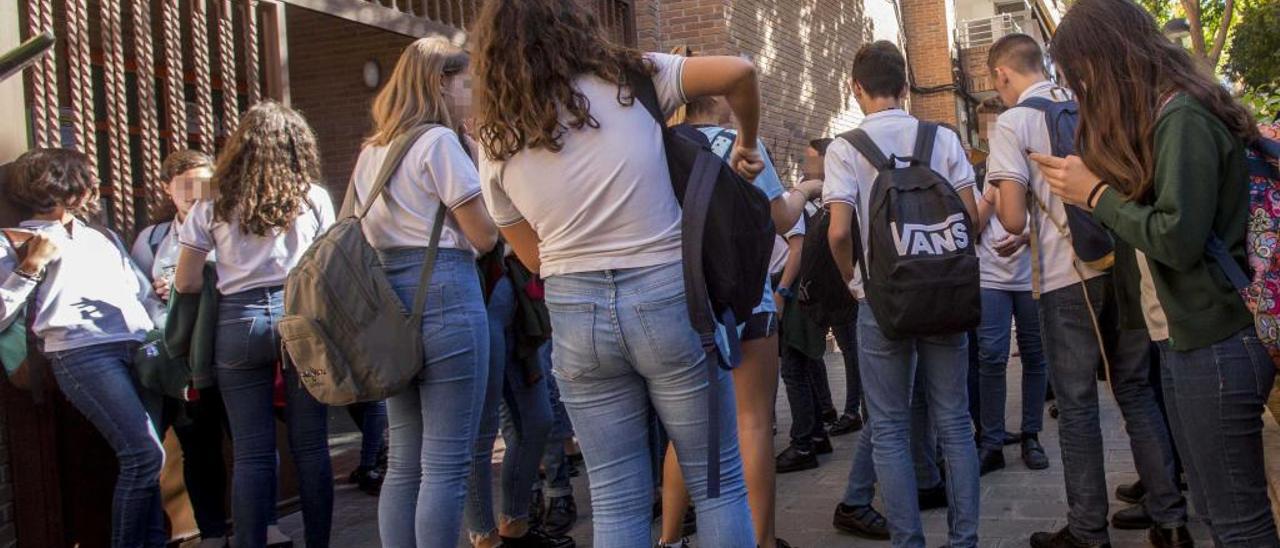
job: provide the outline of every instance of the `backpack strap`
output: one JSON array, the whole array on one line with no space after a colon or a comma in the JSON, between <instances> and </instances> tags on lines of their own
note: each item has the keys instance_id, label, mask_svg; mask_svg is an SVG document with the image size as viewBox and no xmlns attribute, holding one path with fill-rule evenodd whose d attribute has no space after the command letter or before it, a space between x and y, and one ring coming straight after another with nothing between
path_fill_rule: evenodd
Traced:
<instances>
[{"instance_id":1,"label":"backpack strap","mask_svg":"<svg viewBox=\"0 0 1280 548\"><path fill-rule=\"evenodd\" d=\"M921 121L918 126L917 137L912 159L915 165L930 166L939 126L937 123Z\"/></svg>"},{"instance_id":2,"label":"backpack strap","mask_svg":"<svg viewBox=\"0 0 1280 548\"><path fill-rule=\"evenodd\" d=\"M442 234L445 218L450 212L443 202L439 202L437 214L435 218L429 242L425 254L424 264L415 298L412 313L414 318L420 318L424 311L429 284L431 280L439 249L439 242Z\"/></svg>"},{"instance_id":3,"label":"backpack strap","mask_svg":"<svg viewBox=\"0 0 1280 548\"><path fill-rule=\"evenodd\" d=\"M1211 234L1206 246L1207 253L1218 265L1228 280L1236 290L1241 290L1248 286L1250 282L1248 275L1231 256L1223 240L1216 234Z\"/></svg>"},{"instance_id":4,"label":"backpack strap","mask_svg":"<svg viewBox=\"0 0 1280 548\"><path fill-rule=\"evenodd\" d=\"M170 233L172 226L172 221L167 221L154 225L149 235L148 241L148 245L153 257L157 254L159 247Z\"/></svg>"},{"instance_id":5,"label":"backpack strap","mask_svg":"<svg viewBox=\"0 0 1280 548\"><path fill-rule=\"evenodd\" d=\"M353 215L361 220L366 216L373 203L381 196L409 150L421 136L431 129L442 126L434 123L428 123L411 128L394 139L389 146L387 154L384 159L365 203L361 205L355 190L355 183L354 176L349 188L343 206L343 218Z\"/></svg>"},{"instance_id":6,"label":"backpack strap","mask_svg":"<svg viewBox=\"0 0 1280 548\"><path fill-rule=\"evenodd\" d=\"M666 127L666 118L661 110L656 90L651 77L635 71L626 71L627 83L630 87L634 99L639 101L643 107L647 110L660 127Z\"/></svg>"},{"instance_id":7,"label":"backpack strap","mask_svg":"<svg viewBox=\"0 0 1280 548\"><path fill-rule=\"evenodd\" d=\"M863 129L859 128L840 135L839 137L847 141L866 159L871 163L873 167L879 171L883 171L895 168L893 163L887 158L878 146Z\"/></svg>"}]
</instances>

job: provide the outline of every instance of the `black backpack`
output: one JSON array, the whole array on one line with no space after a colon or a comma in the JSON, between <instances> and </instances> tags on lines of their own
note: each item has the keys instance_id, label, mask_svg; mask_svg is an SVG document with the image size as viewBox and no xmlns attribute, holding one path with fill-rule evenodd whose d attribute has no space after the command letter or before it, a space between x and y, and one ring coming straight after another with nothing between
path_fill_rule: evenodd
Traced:
<instances>
[{"instance_id":1,"label":"black backpack","mask_svg":"<svg viewBox=\"0 0 1280 548\"><path fill-rule=\"evenodd\" d=\"M868 240L865 260L859 260L869 304L880 328L888 338L895 339L965 332L976 327L981 319L980 274L972 222L959 196L945 178L929 166L938 129L937 124L920 122L914 154L908 158L887 158L864 131L854 130L839 136L852 144L879 172L871 191L868 212ZM908 162L906 167L898 167L898 161ZM855 220L855 238L860 238Z\"/></svg>"},{"instance_id":2,"label":"black backpack","mask_svg":"<svg viewBox=\"0 0 1280 548\"><path fill-rule=\"evenodd\" d=\"M806 232L803 244L799 273L793 290L800 310L808 319L820 327L827 328L852 324L856 320L857 303L839 271L829 246L828 233L830 225L830 211L824 207L812 215L805 214ZM854 257L861 257L861 238L855 238L853 243Z\"/></svg>"},{"instance_id":3,"label":"black backpack","mask_svg":"<svg viewBox=\"0 0 1280 548\"><path fill-rule=\"evenodd\" d=\"M1075 253L1080 260L1095 270L1108 270L1114 263L1114 241L1110 232L1095 220L1091 214L1073 205L1064 203L1069 240ZM1043 112L1050 139L1052 156L1065 157L1075 153L1075 138L1080 108L1074 100L1055 101L1042 97L1030 97L1015 106L1034 109ZM1032 200L1048 214L1047 206L1032 192Z\"/></svg>"},{"instance_id":4,"label":"black backpack","mask_svg":"<svg viewBox=\"0 0 1280 548\"><path fill-rule=\"evenodd\" d=\"M682 208L682 260L687 301L692 325L697 332L707 357L709 389L708 497L719 497L719 389L717 365L727 369L736 366L739 355L736 324L747 320L761 299L776 233L770 214L770 202L763 192L741 177L710 149L709 142L699 131L690 127L679 129L667 127L652 80L649 76L632 72L626 77L635 97L662 129L664 147L674 193ZM716 342L717 320L728 328L730 355L722 360Z\"/></svg>"}]
</instances>

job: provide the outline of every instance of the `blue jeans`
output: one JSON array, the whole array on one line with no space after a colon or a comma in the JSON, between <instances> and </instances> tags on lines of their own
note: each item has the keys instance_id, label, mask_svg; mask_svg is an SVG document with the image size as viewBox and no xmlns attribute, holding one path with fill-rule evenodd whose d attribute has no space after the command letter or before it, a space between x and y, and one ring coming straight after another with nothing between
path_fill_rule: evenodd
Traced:
<instances>
[{"instance_id":1,"label":"blue jeans","mask_svg":"<svg viewBox=\"0 0 1280 548\"><path fill-rule=\"evenodd\" d=\"M163 547L167 543L159 481L165 455L152 421L144 407L130 369L136 344L128 342L101 344L48 354L60 390L72 405L90 421L116 453L119 467L111 508L112 521L111 544L112 548Z\"/></svg>"},{"instance_id":2,"label":"blue jeans","mask_svg":"<svg viewBox=\"0 0 1280 548\"><path fill-rule=\"evenodd\" d=\"M698 514L700 544L725 548L747 548L755 545L737 440L733 388L728 371L715 369L719 390L720 498L707 498L708 370L704 352L687 313L682 268L678 262L660 266L558 275L546 280L547 301L554 332L554 375L582 447L590 481L594 527L594 545L598 548L628 548L652 546L651 513L655 481L649 425L651 403L676 449L684 477Z\"/></svg>"},{"instance_id":3,"label":"blue jeans","mask_svg":"<svg viewBox=\"0 0 1280 548\"><path fill-rule=\"evenodd\" d=\"M453 546L459 538L466 495L488 374L490 348L488 325L474 257L470 252L441 248L428 290L422 328L425 352L424 368L413 384L405 391L387 400L390 429L389 467L378 504L379 528L383 545L390 548ZM413 304L424 259L424 249L403 249L380 252L384 269L393 288L407 308Z\"/></svg>"},{"instance_id":4,"label":"blue jeans","mask_svg":"<svg viewBox=\"0 0 1280 548\"><path fill-rule=\"evenodd\" d=\"M815 359L784 343L781 350L781 375L792 417L792 423L790 431L791 445L798 450L806 452L813 450L814 439L826 438L827 434L823 427L818 378L826 375L825 364L819 359Z\"/></svg>"},{"instance_id":5,"label":"blue jeans","mask_svg":"<svg viewBox=\"0 0 1280 548\"><path fill-rule=\"evenodd\" d=\"M1043 428L1043 411L1047 390L1047 366L1043 356L1038 308L1031 292L1009 291L983 288L981 292L982 300L982 321L978 329L981 447L988 450L998 451L1002 449L1005 435L1006 377L1012 322L1016 317L1017 327L1017 340L1022 362L1022 407L1021 430L1022 434L1038 434Z\"/></svg>"},{"instance_id":6,"label":"blue jeans","mask_svg":"<svg viewBox=\"0 0 1280 548\"><path fill-rule=\"evenodd\" d=\"M863 397L860 376L856 322L845 326L833 327L831 331L836 343L842 354L842 358L845 368L846 397L843 414L851 416L858 416ZM826 392L828 399L830 396L830 389L826 388ZM825 383L826 377L821 380Z\"/></svg>"},{"instance_id":7,"label":"blue jeans","mask_svg":"<svg viewBox=\"0 0 1280 548\"><path fill-rule=\"evenodd\" d=\"M1280 547L1268 497L1262 438L1262 415L1276 375L1275 366L1258 339L1254 327L1245 330L1212 346L1184 352L1175 351L1165 342L1160 343L1164 392L1175 442L1189 477L1192 499L1199 514L1206 516L1216 545L1223 547Z\"/></svg>"},{"instance_id":8,"label":"blue jeans","mask_svg":"<svg viewBox=\"0 0 1280 548\"><path fill-rule=\"evenodd\" d=\"M885 503L893 545L897 547L923 547L925 542L918 504L918 485L911 452L913 429L918 431L919 419L913 427L912 410L915 387L918 383L927 402L929 420L943 448L947 470L945 478L948 498L949 546L957 548L976 546L979 510L978 463L967 399L967 339L965 333L898 340L890 340L884 336L869 307L860 307L858 324L862 380L869 415L875 469Z\"/></svg>"},{"instance_id":9,"label":"blue jeans","mask_svg":"<svg viewBox=\"0 0 1280 548\"><path fill-rule=\"evenodd\" d=\"M275 516L277 475L276 424L274 401L276 372L280 357L280 340L276 326L283 314L283 291L279 288L264 288L220 297L214 355L215 371L229 420L234 455L232 513L235 526L234 545L238 548L262 547L266 545L267 528ZM315 400L302 386L293 367L282 371L286 402L284 415L291 452L297 468L307 547L324 547L329 544L333 503L333 480L328 443L327 407Z\"/></svg>"},{"instance_id":10,"label":"blue jeans","mask_svg":"<svg viewBox=\"0 0 1280 548\"><path fill-rule=\"evenodd\" d=\"M516 334L512 324L516 309L516 299L510 279L503 277L494 287L487 307L491 346L489 376L469 487L466 517L468 527L473 535L483 536L494 532L497 527L493 514L491 464L494 443L501 423L506 448L501 469L502 497L502 520L508 522L528 518L534 487L553 418L545 378L530 385L524 377L524 369L516 358Z\"/></svg>"},{"instance_id":11,"label":"blue jeans","mask_svg":"<svg viewBox=\"0 0 1280 548\"><path fill-rule=\"evenodd\" d=\"M1098 401L1098 380L1096 375L1102 354L1080 283L1040 295L1041 333L1059 413L1059 425L1068 507L1068 524L1074 536L1091 543L1107 543L1109 496L1106 481ZM1109 274L1090 279L1085 285L1099 324L1110 365L1111 386L1124 418L1137 471L1147 492L1144 504L1153 521L1164 527L1176 527L1186 524L1186 506L1175 480L1173 453L1169 434L1149 380L1149 340L1145 330L1124 330L1119 327L1117 303Z\"/></svg>"},{"instance_id":12,"label":"blue jeans","mask_svg":"<svg viewBox=\"0 0 1280 548\"><path fill-rule=\"evenodd\" d=\"M388 423L386 401L381 401L355 403L347 406L348 413L361 432L361 447L359 468L366 470L375 468L378 464L378 458L387 445L386 432Z\"/></svg>"}]
</instances>

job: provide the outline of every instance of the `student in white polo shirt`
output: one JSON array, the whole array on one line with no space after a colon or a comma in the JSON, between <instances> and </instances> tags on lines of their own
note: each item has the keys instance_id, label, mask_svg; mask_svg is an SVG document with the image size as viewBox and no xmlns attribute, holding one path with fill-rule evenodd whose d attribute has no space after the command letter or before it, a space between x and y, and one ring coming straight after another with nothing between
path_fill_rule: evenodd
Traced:
<instances>
[{"instance_id":1,"label":"student in white polo shirt","mask_svg":"<svg viewBox=\"0 0 1280 548\"><path fill-rule=\"evenodd\" d=\"M925 542L918 504L917 484L911 453L911 411L913 386L920 368L935 432L944 449L950 511L950 547L971 547L977 544L979 500L977 455L968 408L967 387L968 339L964 333L892 340L885 336L869 306L860 306L857 326L863 387L869 414L876 475L886 507L890 533L895 547L923 547ZM880 41L864 46L855 57L852 68L854 96L866 116L860 127L887 157L905 158L913 154L920 122L901 108L907 89L906 61L896 45ZM869 201L878 171L847 139L838 139L828 146L823 197L831 212L829 239L835 261L856 296L862 297L862 280L854 277L856 260L866 259L853 257L854 235L860 232L865 250L869 231ZM929 166L952 185L971 218L977 216L973 193L974 174L958 136L950 130L938 130Z\"/></svg>"},{"instance_id":2,"label":"student in white polo shirt","mask_svg":"<svg viewBox=\"0 0 1280 548\"><path fill-rule=\"evenodd\" d=\"M178 234L182 247L173 287L180 293L198 293L203 287L203 267L209 254L216 251L217 288L220 294L214 353L215 374L227 410L234 450L232 516L235 523L234 547L261 548L266 544L268 524L275 512L276 470L274 388L281 343L276 327L283 314L283 287L287 275L315 239L335 221L329 193L319 186L320 161L314 133L300 114L277 103L267 101L252 108L244 115L222 151L211 181L220 193L216 199L200 201L193 206ZM332 473L327 440L327 409L303 389L294 368L283 370L286 423L298 475L307 547L328 547L333 499Z\"/></svg>"}]
</instances>

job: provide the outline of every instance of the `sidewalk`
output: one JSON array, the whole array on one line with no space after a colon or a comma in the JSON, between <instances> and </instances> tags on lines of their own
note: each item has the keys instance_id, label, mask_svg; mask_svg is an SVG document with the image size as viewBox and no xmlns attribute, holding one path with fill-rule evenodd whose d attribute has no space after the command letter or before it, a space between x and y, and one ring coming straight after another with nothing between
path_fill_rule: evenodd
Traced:
<instances>
[{"instance_id":1,"label":"sidewalk","mask_svg":"<svg viewBox=\"0 0 1280 548\"><path fill-rule=\"evenodd\" d=\"M982 478L982 516L980 528L981 547L1026 547L1031 532L1057 529L1065 524L1066 508L1056 420L1046 417L1046 430L1040 435L1052 462L1048 471L1030 471L1021 464L1016 447L1006 448L1007 468ZM833 438L834 454L824 457L820 469L778 476L777 530L779 535L799 548L843 546L888 546L887 542L868 541L839 533L831 527L832 512L844 490L856 434ZM335 437L335 475L340 476L334 518L332 546L346 548L378 547L376 501L343 481L349 471L358 439L348 433ZM1100 385L1106 462L1109 487L1136 480L1133 462L1119 410L1107 387ZM1273 500L1280 500L1280 427L1268 413L1266 429L1268 461ZM591 546L590 506L585 473L573 480L581 519L572 533L581 548ZM936 510L923 514L929 547L946 544L946 510ZM839 353L827 355L829 379L837 402L843 401L844 372ZM788 444L789 408L780 388L776 447L779 452ZM1146 547L1145 531L1112 531L1112 544L1117 548ZM1020 382L1009 382L1009 427L1017 428ZM301 538L301 515L295 514L281 519L281 527L294 538ZM1211 546L1206 526L1193 518L1192 531L1201 546ZM350 424L343 413L333 415L336 427ZM1016 361L1010 365L1010 379L1016 379L1021 368ZM1122 508L1124 504L1113 501L1112 511ZM460 540L459 547L468 546Z\"/></svg>"}]
</instances>

